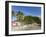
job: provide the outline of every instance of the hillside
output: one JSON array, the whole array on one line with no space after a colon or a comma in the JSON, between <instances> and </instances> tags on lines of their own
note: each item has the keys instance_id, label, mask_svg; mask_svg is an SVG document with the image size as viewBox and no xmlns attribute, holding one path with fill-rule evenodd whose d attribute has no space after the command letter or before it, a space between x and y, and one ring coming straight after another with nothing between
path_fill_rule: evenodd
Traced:
<instances>
[{"instance_id":1,"label":"hillside","mask_svg":"<svg viewBox=\"0 0 46 37\"><path fill-rule=\"evenodd\" d=\"M25 24L29 24L36 23L41 24L41 19L40 21L39 17L29 16L25 16L23 21Z\"/></svg>"},{"instance_id":2,"label":"hillside","mask_svg":"<svg viewBox=\"0 0 46 37\"><path fill-rule=\"evenodd\" d=\"M23 24L30 24L34 23L41 24L41 19L39 19L40 17L30 15L26 16L24 14L22 11L19 11L16 13L15 14L13 10L12 12L12 16L14 16L18 19L16 20L20 22Z\"/></svg>"}]
</instances>

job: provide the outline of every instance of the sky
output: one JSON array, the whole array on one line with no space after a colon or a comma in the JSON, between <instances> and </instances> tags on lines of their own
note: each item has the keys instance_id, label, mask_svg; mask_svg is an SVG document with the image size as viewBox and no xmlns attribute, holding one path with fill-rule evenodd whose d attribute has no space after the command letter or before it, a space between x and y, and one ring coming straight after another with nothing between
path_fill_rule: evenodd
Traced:
<instances>
[{"instance_id":1,"label":"sky","mask_svg":"<svg viewBox=\"0 0 46 37\"><path fill-rule=\"evenodd\" d=\"M15 12L18 11L22 11L26 17L27 16L29 15L36 16L40 16L41 14L41 7L34 7L22 6L12 6L12 10Z\"/></svg>"},{"instance_id":2,"label":"sky","mask_svg":"<svg viewBox=\"0 0 46 37\"><path fill-rule=\"evenodd\" d=\"M21 11L23 12L25 16L30 16L28 15L35 16L40 16L41 14L41 7L34 7L22 6L12 6L12 9L14 12ZM16 17L12 17L12 21L16 20Z\"/></svg>"}]
</instances>

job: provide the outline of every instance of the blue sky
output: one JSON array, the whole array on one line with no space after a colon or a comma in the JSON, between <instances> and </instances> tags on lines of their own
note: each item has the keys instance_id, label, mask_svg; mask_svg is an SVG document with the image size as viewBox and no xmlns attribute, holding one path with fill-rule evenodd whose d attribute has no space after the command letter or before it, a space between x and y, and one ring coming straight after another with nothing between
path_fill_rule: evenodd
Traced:
<instances>
[{"instance_id":1,"label":"blue sky","mask_svg":"<svg viewBox=\"0 0 46 37\"><path fill-rule=\"evenodd\" d=\"M14 12L19 11L19 10L23 12L25 16L31 15L34 16L40 16L41 14L41 7L34 7L22 6L12 6L12 9Z\"/></svg>"},{"instance_id":2,"label":"blue sky","mask_svg":"<svg viewBox=\"0 0 46 37\"><path fill-rule=\"evenodd\" d=\"M34 16L40 16L41 14L41 7L33 7L21 6L12 6L12 9L14 12L21 11L23 12L25 16L31 15ZM12 22L13 21L17 19L14 15L12 18Z\"/></svg>"}]
</instances>

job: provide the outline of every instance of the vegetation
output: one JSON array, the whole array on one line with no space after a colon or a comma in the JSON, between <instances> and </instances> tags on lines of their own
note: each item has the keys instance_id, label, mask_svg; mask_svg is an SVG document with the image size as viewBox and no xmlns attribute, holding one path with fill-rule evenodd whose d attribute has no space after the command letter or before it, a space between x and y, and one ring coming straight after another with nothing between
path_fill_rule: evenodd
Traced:
<instances>
[{"instance_id":1,"label":"vegetation","mask_svg":"<svg viewBox=\"0 0 46 37\"><path fill-rule=\"evenodd\" d=\"M32 16L25 16L24 19L24 23L28 24L32 24L34 22L32 18Z\"/></svg>"},{"instance_id":2,"label":"vegetation","mask_svg":"<svg viewBox=\"0 0 46 37\"><path fill-rule=\"evenodd\" d=\"M22 23L23 22L24 24L32 24L32 23L38 23L38 24L41 24L41 20L39 19L39 17L35 17L35 16L24 16L23 12L20 11L18 11L18 13L16 14L16 17L17 17L17 21L20 21ZM12 11L12 16L15 16L15 13ZM23 16L24 16L24 17ZM24 18L24 19L23 19Z\"/></svg>"},{"instance_id":3,"label":"vegetation","mask_svg":"<svg viewBox=\"0 0 46 37\"><path fill-rule=\"evenodd\" d=\"M13 10L12 12L12 16L15 16L15 12Z\"/></svg>"},{"instance_id":4,"label":"vegetation","mask_svg":"<svg viewBox=\"0 0 46 37\"><path fill-rule=\"evenodd\" d=\"M24 23L29 24L36 23L41 24L41 20L37 17L29 16L25 16L24 21Z\"/></svg>"},{"instance_id":5,"label":"vegetation","mask_svg":"<svg viewBox=\"0 0 46 37\"><path fill-rule=\"evenodd\" d=\"M18 11L17 15L16 13L17 19L18 21L22 21L23 19L24 14L20 11Z\"/></svg>"},{"instance_id":6,"label":"vegetation","mask_svg":"<svg viewBox=\"0 0 46 37\"><path fill-rule=\"evenodd\" d=\"M40 21L39 17L33 17L33 19L36 23L41 24L41 19Z\"/></svg>"}]
</instances>

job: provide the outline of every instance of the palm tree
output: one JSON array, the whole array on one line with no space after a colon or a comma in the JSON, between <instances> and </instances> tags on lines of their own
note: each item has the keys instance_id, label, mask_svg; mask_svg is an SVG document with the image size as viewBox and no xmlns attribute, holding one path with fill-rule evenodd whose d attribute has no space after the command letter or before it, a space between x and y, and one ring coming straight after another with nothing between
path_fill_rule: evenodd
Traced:
<instances>
[{"instance_id":1,"label":"palm tree","mask_svg":"<svg viewBox=\"0 0 46 37\"><path fill-rule=\"evenodd\" d=\"M12 16L15 16L15 14L13 10L12 12Z\"/></svg>"},{"instance_id":2,"label":"palm tree","mask_svg":"<svg viewBox=\"0 0 46 37\"><path fill-rule=\"evenodd\" d=\"M17 15L17 20L20 21L24 20L23 19L24 14L20 11L19 10L17 14L16 17Z\"/></svg>"},{"instance_id":3,"label":"palm tree","mask_svg":"<svg viewBox=\"0 0 46 37\"><path fill-rule=\"evenodd\" d=\"M16 14L13 10L12 13L12 20L16 21L14 20L16 20ZM15 18L15 19L14 19L14 18Z\"/></svg>"}]
</instances>

